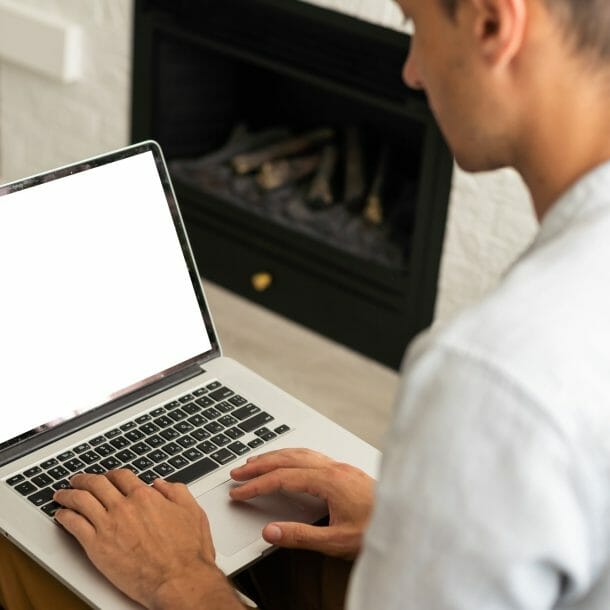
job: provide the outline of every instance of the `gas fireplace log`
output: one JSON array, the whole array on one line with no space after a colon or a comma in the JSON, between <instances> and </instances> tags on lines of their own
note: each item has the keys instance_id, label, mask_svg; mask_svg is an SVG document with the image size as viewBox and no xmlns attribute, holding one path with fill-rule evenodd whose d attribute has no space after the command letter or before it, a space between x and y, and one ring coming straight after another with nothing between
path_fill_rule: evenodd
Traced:
<instances>
[{"instance_id":1,"label":"gas fireplace log","mask_svg":"<svg viewBox=\"0 0 610 610\"><path fill-rule=\"evenodd\" d=\"M370 191L367 197L366 204L363 212L363 216L366 221L374 225L382 225L384 218L382 200L382 194L387 170L387 166L389 155L388 148L386 145L381 151L376 171Z\"/></svg>"},{"instance_id":2,"label":"gas fireplace log","mask_svg":"<svg viewBox=\"0 0 610 610\"><path fill-rule=\"evenodd\" d=\"M335 134L334 130L325 128L306 133L300 136L292 137L252 152L236 155L231 162L237 174L245 174L260 168L264 163L298 154L332 139Z\"/></svg>"},{"instance_id":3,"label":"gas fireplace log","mask_svg":"<svg viewBox=\"0 0 610 610\"><path fill-rule=\"evenodd\" d=\"M265 190L273 190L291 183L298 181L315 172L320 162L320 155L311 155L311 156L288 159L282 159L275 161L270 161L263 164L256 178L258 184Z\"/></svg>"},{"instance_id":4,"label":"gas fireplace log","mask_svg":"<svg viewBox=\"0 0 610 610\"><path fill-rule=\"evenodd\" d=\"M244 124L239 124L232 131L225 145L221 148L210 153L188 162L189 168L196 171L198 167L205 167L229 162L237 155L262 147L267 146L279 140L284 139L290 135L289 129L283 128L275 128L258 132L249 132Z\"/></svg>"},{"instance_id":5,"label":"gas fireplace log","mask_svg":"<svg viewBox=\"0 0 610 610\"><path fill-rule=\"evenodd\" d=\"M311 184L307 197L307 203L313 207L322 207L330 205L334 202L332 183L337 163L337 149L335 145L331 144L327 144L323 150L318 169L316 174Z\"/></svg>"},{"instance_id":6,"label":"gas fireplace log","mask_svg":"<svg viewBox=\"0 0 610 610\"><path fill-rule=\"evenodd\" d=\"M361 203L365 195L364 169L362 144L359 130L355 127L351 127L346 130L345 139L345 174L344 197L345 202L349 205L356 205Z\"/></svg>"}]
</instances>

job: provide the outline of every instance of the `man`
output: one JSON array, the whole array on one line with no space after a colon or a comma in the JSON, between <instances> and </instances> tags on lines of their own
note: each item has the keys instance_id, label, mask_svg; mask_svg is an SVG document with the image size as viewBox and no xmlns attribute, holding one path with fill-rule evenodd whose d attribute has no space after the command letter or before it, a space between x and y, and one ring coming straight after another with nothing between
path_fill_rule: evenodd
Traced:
<instances>
[{"instance_id":1,"label":"man","mask_svg":"<svg viewBox=\"0 0 610 610\"><path fill-rule=\"evenodd\" d=\"M282 523L267 525L263 536L278 546L305 549L345 558L358 556L347 603L349 610L379 609L454 610L607 609L610 605L610 234L610 5L607 0L398 0L406 15L414 20L416 33L403 76L408 85L425 89L439 123L461 166L473 171L515 166L529 186L541 228L535 242L511 269L498 289L450 324L418 340L408 353L371 519L370 480L359 471L305 450L276 451L249 461L231 475L245 484L232 492L234 499L244 500L282 487L319 495L329 502L330 524L324 528ZM95 565L117 586L148 608L240 609L230 584L216 567L206 517L183 486L157 481L151 490L130 473L120 470L103 477L76 475L72 490L58 491L55 499L67 508L56 513L57 521L78 539Z\"/></svg>"}]
</instances>

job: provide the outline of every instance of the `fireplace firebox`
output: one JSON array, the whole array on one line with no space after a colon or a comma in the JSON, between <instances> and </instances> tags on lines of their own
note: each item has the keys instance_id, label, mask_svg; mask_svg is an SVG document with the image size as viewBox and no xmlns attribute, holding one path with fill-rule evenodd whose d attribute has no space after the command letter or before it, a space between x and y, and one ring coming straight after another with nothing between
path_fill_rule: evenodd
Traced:
<instances>
[{"instance_id":1,"label":"fireplace firebox","mask_svg":"<svg viewBox=\"0 0 610 610\"><path fill-rule=\"evenodd\" d=\"M296 0L135 0L132 113L132 141L155 138L164 149L193 250L204 277L395 368L410 339L432 321L453 161L421 93L407 89L401 82L401 66L409 46L408 36Z\"/></svg>"}]
</instances>

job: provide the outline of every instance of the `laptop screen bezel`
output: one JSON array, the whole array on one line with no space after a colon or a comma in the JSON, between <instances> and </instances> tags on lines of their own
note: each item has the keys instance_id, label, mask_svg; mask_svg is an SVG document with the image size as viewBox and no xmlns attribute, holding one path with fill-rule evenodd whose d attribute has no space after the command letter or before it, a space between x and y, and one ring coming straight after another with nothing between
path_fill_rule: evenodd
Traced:
<instances>
[{"instance_id":1,"label":"laptop screen bezel","mask_svg":"<svg viewBox=\"0 0 610 610\"><path fill-rule=\"evenodd\" d=\"M161 392L185 379L201 373L203 364L221 355L221 349L202 287L197 267L167 168L161 149L155 141L146 141L14 182L0 186L0 197L54 180L59 179L123 159L148 152L152 154L179 241L209 340L211 348L156 374L152 377L144 380L136 380L132 386L111 400L94 407L81 414L41 431L26 431L21 435L0 443L0 466L130 406L148 397Z\"/></svg>"}]
</instances>

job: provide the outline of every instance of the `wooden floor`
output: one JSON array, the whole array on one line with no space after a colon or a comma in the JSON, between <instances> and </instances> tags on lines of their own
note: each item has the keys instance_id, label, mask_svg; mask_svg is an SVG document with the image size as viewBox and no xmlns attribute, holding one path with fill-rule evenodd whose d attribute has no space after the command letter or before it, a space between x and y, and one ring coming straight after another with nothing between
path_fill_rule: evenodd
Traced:
<instances>
[{"instance_id":1,"label":"wooden floor","mask_svg":"<svg viewBox=\"0 0 610 610\"><path fill-rule=\"evenodd\" d=\"M381 448L392 407L398 381L398 373L349 349L227 291L213 284L204 282L204 287L225 355L236 359L309 405L375 446Z\"/></svg>"}]
</instances>

